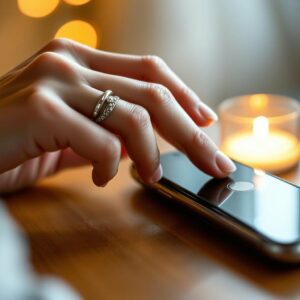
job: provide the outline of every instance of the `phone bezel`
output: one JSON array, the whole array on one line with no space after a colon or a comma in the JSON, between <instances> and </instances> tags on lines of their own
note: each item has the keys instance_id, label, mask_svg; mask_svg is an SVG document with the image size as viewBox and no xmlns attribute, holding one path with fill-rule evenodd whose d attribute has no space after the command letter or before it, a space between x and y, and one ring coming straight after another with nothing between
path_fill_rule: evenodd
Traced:
<instances>
[{"instance_id":1,"label":"phone bezel","mask_svg":"<svg viewBox=\"0 0 300 300\"><path fill-rule=\"evenodd\" d=\"M146 185L140 178L134 165L132 163L131 170L131 174L135 180L136 180L144 186L161 194L166 197L171 198L187 206L196 211L209 220L225 229L237 234L245 240L251 242L256 248L270 257L280 261L293 263L300 262L300 241L296 241L291 243L281 243L271 239L261 233L233 216L221 210L200 197L195 195L184 188L171 181L164 177L157 183L150 185ZM267 174L269 175L294 186L296 186L272 174ZM162 155L172 155L173 151Z\"/></svg>"}]
</instances>

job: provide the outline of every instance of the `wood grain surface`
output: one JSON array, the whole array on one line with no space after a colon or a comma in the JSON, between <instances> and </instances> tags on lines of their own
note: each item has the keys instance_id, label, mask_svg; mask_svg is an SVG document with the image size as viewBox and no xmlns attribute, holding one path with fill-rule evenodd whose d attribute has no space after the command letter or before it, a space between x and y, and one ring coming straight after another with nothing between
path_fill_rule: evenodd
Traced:
<instances>
[{"instance_id":1,"label":"wood grain surface","mask_svg":"<svg viewBox=\"0 0 300 300\"><path fill-rule=\"evenodd\" d=\"M129 175L130 161L126 159L121 164L118 176L104 188L98 188L93 185L91 178L91 169L88 167L65 171L36 185L19 193L6 197L5 202L12 214L25 231L31 246L32 262L36 270L40 273L60 276L73 286L84 299L204 299L300 299L300 267L291 267L275 264L265 259L235 238L209 226L194 213L179 205L141 188ZM298 181L298 170L284 176L290 180ZM169 150L170 146L160 141L161 150Z\"/></svg>"}]
</instances>

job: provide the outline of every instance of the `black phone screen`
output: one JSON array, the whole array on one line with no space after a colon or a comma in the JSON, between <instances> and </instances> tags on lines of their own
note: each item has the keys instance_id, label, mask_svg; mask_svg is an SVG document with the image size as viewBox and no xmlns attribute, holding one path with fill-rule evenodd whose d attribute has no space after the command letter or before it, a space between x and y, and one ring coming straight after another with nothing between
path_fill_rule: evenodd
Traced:
<instances>
[{"instance_id":1,"label":"black phone screen","mask_svg":"<svg viewBox=\"0 0 300 300\"><path fill-rule=\"evenodd\" d=\"M193 194L193 200L201 202L207 202L214 206L218 209L245 224L269 239L279 243L287 244L299 241L300 237L300 197L299 188L262 171L253 169L241 164L236 163L237 169L230 177L222 179L216 179L202 172L191 163L186 156L178 152L162 155L161 160L165 179L176 188Z\"/></svg>"}]
</instances>

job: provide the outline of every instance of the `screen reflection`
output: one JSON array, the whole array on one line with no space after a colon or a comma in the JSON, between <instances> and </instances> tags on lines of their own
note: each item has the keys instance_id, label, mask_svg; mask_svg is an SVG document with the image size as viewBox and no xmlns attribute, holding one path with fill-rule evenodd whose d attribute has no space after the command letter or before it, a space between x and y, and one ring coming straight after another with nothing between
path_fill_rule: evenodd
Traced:
<instances>
[{"instance_id":1,"label":"screen reflection","mask_svg":"<svg viewBox=\"0 0 300 300\"><path fill-rule=\"evenodd\" d=\"M164 177L170 181L195 194L200 201L206 201L217 207L221 210L243 222L267 237L277 242L286 243L290 243L299 240L300 231L299 226L300 213L299 208L299 188L267 174L261 171L252 169L237 163L237 171L233 173L230 177L223 179L216 179L203 173L198 169L183 155L176 152L163 155L161 160L164 172ZM230 184L239 181L252 182L255 188L245 191L234 191L229 188Z\"/></svg>"}]
</instances>

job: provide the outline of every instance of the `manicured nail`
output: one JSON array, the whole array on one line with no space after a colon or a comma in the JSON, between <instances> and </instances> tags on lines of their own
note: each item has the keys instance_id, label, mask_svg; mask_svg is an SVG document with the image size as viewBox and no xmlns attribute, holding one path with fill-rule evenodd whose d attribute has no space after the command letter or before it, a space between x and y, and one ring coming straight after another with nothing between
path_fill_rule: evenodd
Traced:
<instances>
[{"instance_id":1,"label":"manicured nail","mask_svg":"<svg viewBox=\"0 0 300 300\"><path fill-rule=\"evenodd\" d=\"M107 187L107 183L104 184L99 187L103 187L103 189L106 185Z\"/></svg>"},{"instance_id":2,"label":"manicured nail","mask_svg":"<svg viewBox=\"0 0 300 300\"><path fill-rule=\"evenodd\" d=\"M234 163L222 152L221 151L217 151L215 156L216 162L217 165L222 172L227 173L231 173L235 171L236 171L236 167Z\"/></svg>"},{"instance_id":3,"label":"manicured nail","mask_svg":"<svg viewBox=\"0 0 300 300\"><path fill-rule=\"evenodd\" d=\"M209 107L207 105L203 104L204 105L201 105L199 109L201 114L205 119L210 120L214 122L218 121L218 117L216 113Z\"/></svg>"},{"instance_id":4,"label":"manicured nail","mask_svg":"<svg viewBox=\"0 0 300 300\"><path fill-rule=\"evenodd\" d=\"M155 183L159 181L162 178L163 174L162 166L160 164L159 166L154 173L150 179L151 184L152 183Z\"/></svg>"}]
</instances>

